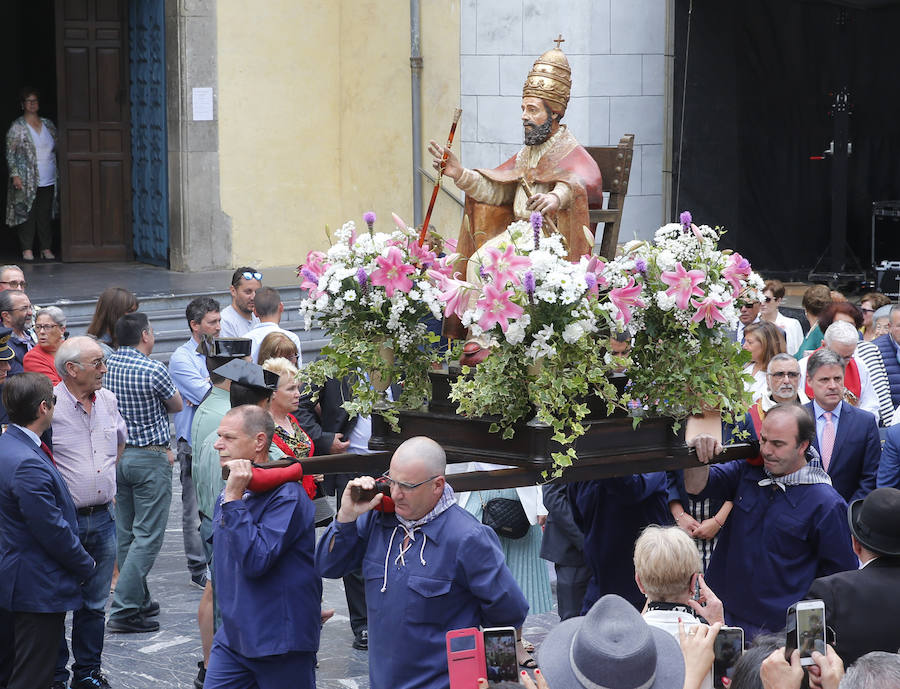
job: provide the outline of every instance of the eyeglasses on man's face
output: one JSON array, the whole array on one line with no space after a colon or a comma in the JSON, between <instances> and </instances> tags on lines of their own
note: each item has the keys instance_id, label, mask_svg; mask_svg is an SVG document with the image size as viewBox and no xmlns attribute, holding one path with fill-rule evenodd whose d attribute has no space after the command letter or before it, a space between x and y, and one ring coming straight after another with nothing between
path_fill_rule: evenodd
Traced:
<instances>
[{"instance_id":1,"label":"eyeglasses on man's face","mask_svg":"<svg viewBox=\"0 0 900 689\"><path fill-rule=\"evenodd\" d=\"M405 491L411 491L439 477L437 475L432 476L420 482L413 484L408 483L396 480L389 476L389 472L386 472L379 477L384 481L392 488L396 486Z\"/></svg>"},{"instance_id":2,"label":"eyeglasses on man's face","mask_svg":"<svg viewBox=\"0 0 900 689\"><path fill-rule=\"evenodd\" d=\"M95 369L99 369L107 363L103 357L100 357L93 360L87 362L75 361L71 362L83 368L91 367Z\"/></svg>"},{"instance_id":3,"label":"eyeglasses on man's face","mask_svg":"<svg viewBox=\"0 0 900 689\"><path fill-rule=\"evenodd\" d=\"M786 377L791 379L795 379L799 378L799 372L791 371L778 371L767 374L774 378L782 378Z\"/></svg>"},{"instance_id":4,"label":"eyeglasses on man's face","mask_svg":"<svg viewBox=\"0 0 900 689\"><path fill-rule=\"evenodd\" d=\"M6 281L0 280L0 284L4 285L8 285L11 289L19 289L24 290L26 286L26 281L22 280L10 280Z\"/></svg>"},{"instance_id":5,"label":"eyeglasses on man's face","mask_svg":"<svg viewBox=\"0 0 900 689\"><path fill-rule=\"evenodd\" d=\"M52 330L54 328L61 327L61 325L56 323L52 323L48 324L36 324L33 326L34 330L39 332Z\"/></svg>"}]
</instances>

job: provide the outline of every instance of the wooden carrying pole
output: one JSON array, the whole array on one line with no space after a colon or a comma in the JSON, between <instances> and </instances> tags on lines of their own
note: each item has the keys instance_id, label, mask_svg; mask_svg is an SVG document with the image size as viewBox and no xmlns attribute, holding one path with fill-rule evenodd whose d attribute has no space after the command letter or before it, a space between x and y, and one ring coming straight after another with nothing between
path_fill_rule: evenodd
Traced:
<instances>
[{"instance_id":1,"label":"wooden carrying pole","mask_svg":"<svg viewBox=\"0 0 900 689\"><path fill-rule=\"evenodd\" d=\"M444 168L455 134L456 128L462 112L459 107L454 110L453 120L450 129L447 142L433 190L424 221L418 239L418 246L422 246L426 237L432 213L441 184Z\"/></svg>"}]
</instances>

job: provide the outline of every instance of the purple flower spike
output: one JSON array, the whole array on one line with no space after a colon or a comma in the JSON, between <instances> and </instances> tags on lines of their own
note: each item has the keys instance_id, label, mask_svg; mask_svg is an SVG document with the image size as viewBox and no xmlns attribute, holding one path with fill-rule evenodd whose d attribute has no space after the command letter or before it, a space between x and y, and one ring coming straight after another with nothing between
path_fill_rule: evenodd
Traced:
<instances>
[{"instance_id":1,"label":"purple flower spike","mask_svg":"<svg viewBox=\"0 0 900 689\"><path fill-rule=\"evenodd\" d=\"M680 214L680 221L684 230L687 231L690 227L692 223L692 216L689 211L685 211Z\"/></svg>"},{"instance_id":2,"label":"purple flower spike","mask_svg":"<svg viewBox=\"0 0 900 689\"><path fill-rule=\"evenodd\" d=\"M317 285L319 284L319 280L317 275L306 267L301 269L300 273L305 279L314 284Z\"/></svg>"},{"instance_id":3,"label":"purple flower spike","mask_svg":"<svg viewBox=\"0 0 900 689\"><path fill-rule=\"evenodd\" d=\"M597 279L594 273L589 272L585 274L585 280L589 291L593 290L597 283Z\"/></svg>"},{"instance_id":4,"label":"purple flower spike","mask_svg":"<svg viewBox=\"0 0 900 689\"><path fill-rule=\"evenodd\" d=\"M487 280L488 274L485 270L483 265L479 267L479 275L482 281L486 281Z\"/></svg>"},{"instance_id":5,"label":"purple flower spike","mask_svg":"<svg viewBox=\"0 0 900 689\"><path fill-rule=\"evenodd\" d=\"M370 236L372 235L373 229L374 224L376 220L376 214L372 211L367 211L363 216L364 221L367 225Z\"/></svg>"},{"instance_id":6,"label":"purple flower spike","mask_svg":"<svg viewBox=\"0 0 900 689\"><path fill-rule=\"evenodd\" d=\"M368 281L368 276L363 268L360 267L357 272L356 276L359 283L362 288L365 289Z\"/></svg>"},{"instance_id":7,"label":"purple flower spike","mask_svg":"<svg viewBox=\"0 0 900 689\"><path fill-rule=\"evenodd\" d=\"M530 299L532 297L535 291L535 279L534 275L532 271L527 271L523 277L523 285L526 292Z\"/></svg>"},{"instance_id":8,"label":"purple flower spike","mask_svg":"<svg viewBox=\"0 0 900 689\"><path fill-rule=\"evenodd\" d=\"M530 217L530 222L532 226L534 234L534 248L537 249L540 247L540 239L543 222L543 217L538 211L533 211Z\"/></svg>"},{"instance_id":9,"label":"purple flower spike","mask_svg":"<svg viewBox=\"0 0 900 689\"><path fill-rule=\"evenodd\" d=\"M640 274L645 274L647 270L647 264L645 260L641 258L635 259L635 268Z\"/></svg>"}]
</instances>

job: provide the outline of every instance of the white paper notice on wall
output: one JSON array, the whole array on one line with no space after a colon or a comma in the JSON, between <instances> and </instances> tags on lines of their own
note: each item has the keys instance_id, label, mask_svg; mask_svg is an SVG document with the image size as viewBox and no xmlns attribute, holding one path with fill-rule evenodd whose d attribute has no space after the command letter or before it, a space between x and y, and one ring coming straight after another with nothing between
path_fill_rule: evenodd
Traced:
<instances>
[{"instance_id":1,"label":"white paper notice on wall","mask_svg":"<svg viewBox=\"0 0 900 689\"><path fill-rule=\"evenodd\" d=\"M209 121L213 120L213 91L212 87L196 87L192 89L192 108L194 121Z\"/></svg>"}]
</instances>

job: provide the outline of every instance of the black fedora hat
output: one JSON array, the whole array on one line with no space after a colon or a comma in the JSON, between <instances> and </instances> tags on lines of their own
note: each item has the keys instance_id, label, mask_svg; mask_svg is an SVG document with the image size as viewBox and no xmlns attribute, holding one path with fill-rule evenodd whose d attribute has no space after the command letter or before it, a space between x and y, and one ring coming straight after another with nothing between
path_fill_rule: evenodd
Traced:
<instances>
[{"instance_id":1,"label":"black fedora hat","mask_svg":"<svg viewBox=\"0 0 900 689\"><path fill-rule=\"evenodd\" d=\"M900 555L900 490L888 487L874 489L866 498L853 501L848 507L848 519L851 532L858 542L866 548L881 555L894 556Z\"/></svg>"},{"instance_id":2,"label":"black fedora hat","mask_svg":"<svg viewBox=\"0 0 900 689\"><path fill-rule=\"evenodd\" d=\"M223 363L229 359L249 357L251 354L252 341L247 338L215 338L208 336L203 336L200 339L196 352L205 356L224 360Z\"/></svg>"},{"instance_id":3,"label":"black fedora hat","mask_svg":"<svg viewBox=\"0 0 900 689\"><path fill-rule=\"evenodd\" d=\"M648 625L634 607L619 595L607 594L595 603L585 616L569 619L552 628L538 650L539 665L549 686L555 689L596 689L600 687L616 687L620 689L681 689L684 683L685 671L684 658L678 642L673 635L662 629Z\"/></svg>"}]
</instances>

